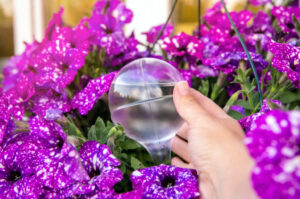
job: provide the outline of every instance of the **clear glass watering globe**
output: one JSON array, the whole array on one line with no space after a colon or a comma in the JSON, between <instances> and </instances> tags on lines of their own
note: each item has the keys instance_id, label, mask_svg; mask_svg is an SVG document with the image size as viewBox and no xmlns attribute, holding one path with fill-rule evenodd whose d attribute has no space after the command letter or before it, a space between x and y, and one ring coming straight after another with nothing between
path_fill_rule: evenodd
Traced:
<instances>
[{"instance_id":1,"label":"clear glass watering globe","mask_svg":"<svg viewBox=\"0 0 300 199\"><path fill-rule=\"evenodd\" d=\"M156 164L165 163L169 164L171 160L171 141L183 123L175 108L173 101L173 89L176 83L183 80L182 76L173 66L166 62L158 59L150 58L143 58L134 61L123 67L115 77L111 86L109 93L109 106L113 123L122 125L127 136L135 140L144 146L150 154L153 160Z\"/></svg>"}]
</instances>

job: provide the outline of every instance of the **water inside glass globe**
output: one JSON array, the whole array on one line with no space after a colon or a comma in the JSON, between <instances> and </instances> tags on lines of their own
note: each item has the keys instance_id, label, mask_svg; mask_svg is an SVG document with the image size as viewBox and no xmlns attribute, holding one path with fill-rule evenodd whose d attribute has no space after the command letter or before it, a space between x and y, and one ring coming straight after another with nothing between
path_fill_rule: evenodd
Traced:
<instances>
[{"instance_id":1,"label":"water inside glass globe","mask_svg":"<svg viewBox=\"0 0 300 199\"><path fill-rule=\"evenodd\" d=\"M170 163L171 157L170 147L171 141L174 136L183 123L175 108L173 101L173 89L176 83L183 80L178 70L168 63L159 59L149 58L143 58L134 61L123 67L115 77L111 86L109 93L109 106L113 123L122 125L127 136L135 140L144 146L148 151L156 164L165 163Z\"/></svg>"}]
</instances>

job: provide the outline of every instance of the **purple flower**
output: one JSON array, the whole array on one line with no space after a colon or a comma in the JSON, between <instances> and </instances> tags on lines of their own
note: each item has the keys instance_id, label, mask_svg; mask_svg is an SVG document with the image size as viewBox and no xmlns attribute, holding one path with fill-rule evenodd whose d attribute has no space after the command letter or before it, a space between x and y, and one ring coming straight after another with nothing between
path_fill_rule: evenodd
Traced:
<instances>
[{"instance_id":1,"label":"purple flower","mask_svg":"<svg viewBox=\"0 0 300 199\"><path fill-rule=\"evenodd\" d=\"M204 36L209 37L212 41L220 46L222 50L232 51L233 50L240 50L242 49L238 39L234 31L231 26L230 22L227 17L227 16L222 10L222 6L221 2L217 2L211 9L210 8L204 16L205 24L201 28L201 35ZM232 19L240 33L244 33L247 29L247 24L252 17L253 16L251 12L244 10L240 12L230 12Z\"/></svg>"},{"instance_id":2,"label":"purple flower","mask_svg":"<svg viewBox=\"0 0 300 199\"><path fill-rule=\"evenodd\" d=\"M198 185L197 175L195 170L186 169L177 167L164 165L163 165L137 170L132 173L130 178L131 178L132 185L135 190L141 190L143 193L143 198L157 198L161 199L166 198L194 198L200 196Z\"/></svg>"},{"instance_id":3,"label":"purple flower","mask_svg":"<svg viewBox=\"0 0 300 199\"><path fill-rule=\"evenodd\" d=\"M94 15L90 18L89 23L90 29L94 35L94 41L95 45L99 46L99 48L104 48L107 55L114 55L119 54L119 53L124 51L124 47L123 44L125 40L125 36L122 29L122 24L119 24L116 19L112 16L108 15Z\"/></svg>"},{"instance_id":4,"label":"purple flower","mask_svg":"<svg viewBox=\"0 0 300 199\"><path fill-rule=\"evenodd\" d=\"M272 52L274 55L272 60L272 64L274 68L281 72L286 73L287 77L292 81L296 88L300 88L300 48L286 44L281 43L271 42L269 46L270 52Z\"/></svg>"},{"instance_id":5,"label":"purple flower","mask_svg":"<svg viewBox=\"0 0 300 199\"><path fill-rule=\"evenodd\" d=\"M259 11L253 21L253 24L247 29L245 34L244 35L245 37L247 42L253 46L256 46L257 42L260 42L261 48L266 51L267 49L268 51L268 45L272 38L275 32L275 31L272 25L270 16L266 13L261 11Z\"/></svg>"},{"instance_id":6,"label":"purple flower","mask_svg":"<svg viewBox=\"0 0 300 199\"><path fill-rule=\"evenodd\" d=\"M91 110L92 109L94 105L102 95L104 93L108 91L110 87L112 81L116 73L117 72L114 72L107 74L100 77L96 79L91 80L83 90L76 94L74 98L71 101L72 108L74 109L78 108L79 113L83 115L87 114L89 110Z\"/></svg>"},{"instance_id":7,"label":"purple flower","mask_svg":"<svg viewBox=\"0 0 300 199\"><path fill-rule=\"evenodd\" d=\"M255 6L264 5L272 1L273 0L250 0L250 3Z\"/></svg>"},{"instance_id":8,"label":"purple flower","mask_svg":"<svg viewBox=\"0 0 300 199\"><path fill-rule=\"evenodd\" d=\"M13 88L8 91L4 94L8 101L9 105L8 110L12 116L19 120L21 120L24 114L25 110L25 108L29 100L35 93L35 88L33 84L33 79L27 76L23 75L22 75L17 83L16 87Z\"/></svg>"},{"instance_id":9,"label":"purple flower","mask_svg":"<svg viewBox=\"0 0 300 199\"><path fill-rule=\"evenodd\" d=\"M125 193L120 194L116 194L114 197L114 199L141 199L143 196L143 194L141 190L132 190L134 191L130 191Z\"/></svg>"},{"instance_id":10,"label":"purple flower","mask_svg":"<svg viewBox=\"0 0 300 199\"><path fill-rule=\"evenodd\" d=\"M41 89L36 92L36 94L32 97L31 102L33 103L32 106L32 111L37 114L48 120L54 120L58 118L65 112L69 112L71 108L69 99L67 97L65 92L59 93L58 93L52 89Z\"/></svg>"},{"instance_id":11,"label":"purple flower","mask_svg":"<svg viewBox=\"0 0 300 199\"><path fill-rule=\"evenodd\" d=\"M191 80L193 76L194 78L194 73L190 70L178 69L180 73L184 79L184 80L188 82L189 86L192 87L192 82Z\"/></svg>"},{"instance_id":12,"label":"purple flower","mask_svg":"<svg viewBox=\"0 0 300 199\"><path fill-rule=\"evenodd\" d=\"M256 165L252 171L252 183L258 195L262 198L279 198L294 199L299 198L300 192L300 158L299 154L300 134L300 111L295 111L285 112L278 110L271 111L259 118L255 123L253 128L247 135L245 141L251 156L256 160Z\"/></svg>"},{"instance_id":13,"label":"purple flower","mask_svg":"<svg viewBox=\"0 0 300 199\"><path fill-rule=\"evenodd\" d=\"M35 41L31 44L26 44L26 48L24 51L21 55L17 55L11 58L3 69L4 80L3 83L3 91L5 92L17 86L18 82L20 79L24 74L24 72L28 76L32 76L32 68L29 67L28 63L30 58L34 56L35 56L36 53L40 51L40 47L41 45L39 42Z\"/></svg>"},{"instance_id":14,"label":"purple flower","mask_svg":"<svg viewBox=\"0 0 300 199\"><path fill-rule=\"evenodd\" d=\"M113 156L109 149L106 145L101 145L95 141L86 141L81 147L79 151L80 157L83 165L85 169L89 175L91 179L90 183L95 184L100 192L104 192L112 190L114 185L118 182L122 180L123 176L121 171L116 167L120 165L120 163L117 158Z\"/></svg>"},{"instance_id":15,"label":"purple flower","mask_svg":"<svg viewBox=\"0 0 300 199\"><path fill-rule=\"evenodd\" d=\"M186 34L182 32L170 38L165 39L163 45L162 43L162 48L166 51L172 56L177 57L184 57L188 59L191 59L191 55L194 58L199 58L199 60L202 56L203 45L199 39L193 36Z\"/></svg>"},{"instance_id":16,"label":"purple flower","mask_svg":"<svg viewBox=\"0 0 300 199\"><path fill-rule=\"evenodd\" d=\"M238 68L239 64L241 60L247 61L247 64L249 68L248 58L245 52L223 52L218 55L218 56L211 59L207 59L203 61L204 63L205 64L210 65L217 70L219 70L226 74L230 74ZM250 53L250 55L257 69L260 70L268 66L268 62L263 59L261 55L254 53Z\"/></svg>"},{"instance_id":17,"label":"purple flower","mask_svg":"<svg viewBox=\"0 0 300 199\"><path fill-rule=\"evenodd\" d=\"M106 55L117 55L125 51L123 44L125 41L125 36L122 29L125 24L130 22L133 16L132 11L126 7L124 3L119 0L113 0L109 1L99 0L95 5L95 10L94 8L92 16L88 21L90 30L94 36L94 43L100 48L105 49Z\"/></svg>"},{"instance_id":18,"label":"purple flower","mask_svg":"<svg viewBox=\"0 0 300 199\"><path fill-rule=\"evenodd\" d=\"M2 147L0 154L0 190L2 197L7 198L38 198L43 192L43 185L40 179L36 175L36 167L42 163L39 158L40 154L39 151L45 148L44 144L41 139L39 139L35 136L31 135L28 133L10 134L10 138L6 140Z\"/></svg>"},{"instance_id":19,"label":"purple flower","mask_svg":"<svg viewBox=\"0 0 300 199\"><path fill-rule=\"evenodd\" d=\"M118 22L123 24L130 23L132 19L133 15L133 12L125 6L126 5L119 0L112 0L108 1L102 0L98 0L95 4L94 6L93 15L99 15L104 14L113 16Z\"/></svg>"},{"instance_id":20,"label":"purple flower","mask_svg":"<svg viewBox=\"0 0 300 199\"><path fill-rule=\"evenodd\" d=\"M10 115L8 111L8 107L9 105L7 99L4 97L0 97L0 116L1 114L0 119L0 145L1 145L3 138L5 134L7 127L8 122L9 124L10 119Z\"/></svg>"},{"instance_id":21,"label":"purple flower","mask_svg":"<svg viewBox=\"0 0 300 199\"><path fill-rule=\"evenodd\" d=\"M156 39L157 38L159 33L164 25L165 24L160 24L162 25L155 26L151 28L148 32L142 33L145 34L147 38L147 42L152 43L154 43ZM174 30L174 26L171 24L167 24L166 28L165 28L163 33L159 39L165 39L165 38L170 36Z\"/></svg>"},{"instance_id":22,"label":"purple flower","mask_svg":"<svg viewBox=\"0 0 300 199\"><path fill-rule=\"evenodd\" d=\"M273 107L268 104L274 104L280 107L283 104L279 101L275 100L271 100L265 99L263 102L263 104L260 111L259 112L246 117L240 120L239 121L240 125L242 126L246 133L254 128L255 124L255 121L259 119L262 116L273 109Z\"/></svg>"},{"instance_id":23,"label":"purple flower","mask_svg":"<svg viewBox=\"0 0 300 199\"><path fill-rule=\"evenodd\" d=\"M37 167L37 175L42 181L45 186L54 189L63 189L68 187L79 181L88 181L89 177L83 167L81 163L79 155L75 148L70 144L65 142L63 146L57 145L54 146L61 149L57 154L54 150L49 153L49 155L45 156L43 160L43 164Z\"/></svg>"},{"instance_id":24,"label":"purple flower","mask_svg":"<svg viewBox=\"0 0 300 199\"><path fill-rule=\"evenodd\" d=\"M52 40L53 33L57 30L55 29L62 27L63 24L62 17L64 11L65 10L61 7L59 11L56 13L54 13L52 18L48 24L48 25L45 32L44 40L48 41Z\"/></svg>"},{"instance_id":25,"label":"purple flower","mask_svg":"<svg viewBox=\"0 0 300 199\"><path fill-rule=\"evenodd\" d=\"M275 16L278 21L278 25L284 33L297 33L295 26L292 20L292 16L295 15L295 16L299 21L300 19L300 8L298 7L287 7L279 6L281 7L275 6L274 6L271 11L272 15Z\"/></svg>"},{"instance_id":26,"label":"purple flower","mask_svg":"<svg viewBox=\"0 0 300 199\"><path fill-rule=\"evenodd\" d=\"M58 28L57 29L53 34L53 40L60 40L67 43L66 45L72 49L76 49L81 52L83 56L87 55L89 50L90 50L91 40L92 35L91 34L89 30L85 24L88 20L87 18L83 18L77 26L73 28L68 27L64 27Z\"/></svg>"},{"instance_id":27,"label":"purple flower","mask_svg":"<svg viewBox=\"0 0 300 199\"><path fill-rule=\"evenodd\" d=\"M40 87L48 87L52 88L58 92L60 92L66 88L66 86L72 82L77 72L85 63L85 56L87 55L87 51L85 49L73 48L72 43L62 39L56 39L41 45L43 46L39 54L32 58L29 63L36 76L37 76L35 84Z\"/></svg>"},{"instance_id":28,"label":"purple flower","mask_svg":"<svg viewBox=\"0 0 300 199\"><path fill-rule=\"evenodd\" d=\"M231 107L231 111L232 110L236 111L242 114L243 115L245 115L245 110L242 106L234 105Z\"/></svg>"},{"instance_id":29,"label":"purple flower","mask_svg":"<svg viewBox=\"0 0 300 199\"><path fill-rule=\"evenodd\" d=\"M46 187L57 189L63 189L68 187L77 181L90 180L82 165L80 159L79 155L75 148L70 144L66 140L66 136L63 130L56 122L52 121L48 121L38 116L34 116L36 117L30 119L29 123L31 132L32 135L37 136L45 141L45 145L47 148L41 160L44 164L37 166L37 175L41 180Z\"/></svg>"},{"instance_id":30,"label":"purple flower","mask_svg":"<svg viewBox=\"0 0 300 199\"><path fill-rule=\"evenodd\" d=\"M138 57L138 50L137 48L138 42L133 35L130 37L125 39L124 44L123 42L124 49L125 50L116 55L111 56L107 56L105 61L105 65L108 66L114 66L124 65L129 62L133 60Z\"/></svg>"}]
</instances>

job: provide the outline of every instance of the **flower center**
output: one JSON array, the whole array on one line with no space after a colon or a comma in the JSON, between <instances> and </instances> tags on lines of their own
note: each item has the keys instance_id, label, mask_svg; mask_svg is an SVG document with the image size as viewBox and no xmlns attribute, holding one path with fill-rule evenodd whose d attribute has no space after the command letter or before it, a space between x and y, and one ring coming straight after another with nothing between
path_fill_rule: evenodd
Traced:
<instances>
[{"instance_id":1,"label":"flower center","mask_svg":"<svg viewBox=\"0 0 300 199\"><path fill-rule=\"evenodd\" d=\"M289 23L287 23L286 26L290 29L294 29L295 27L293 23L291 22Z\"/></svg>"},{"instance_id":2,"label":"flower center","mask_svg":"<svg viewBox=\"0 0 300 199\"><path fill-rule=\"evenodd\" d=\"M174 177L168 176L164 177L164 178L161 182L162 187L166 188L173 187L175 185L175 181Z\"/></svg>"},{"instance_id":3,"label":"flower center","mask_svg":"<svg viewBox=\"0 0 300 199\"><path fill-rule=\"evenodd\" d=\"M59 141L56 146L60 149L63 147L64 141L62 138L59 138Z\"/></svg>"},{"instance_id":4,"label":"flower center","mask_svg":"<svg viewBox=\"0 0 300 199\"><path fill-rule=\"evenodd\" d=\"M70 43L71 48L76 48L76 44L73 42Z\"/></svg>"},{"instance_id":5,"label":"flower center","mask_svg":"<svg viewBox=\"0 0 300 199\"><path fill-rule=\"evenodd\" d=\"M7 179L7 180L11 182L15 182L21 179L22 177L21 172L19 171L11 171L8 176Z\"/></svg>"},{"instance_id":6,"label":"flower center","mask_svg":"<svg viewBox=\"0 0 300 199\"><path fill-rule=\"evenodd\" d=\"M95 170L91 170L93 171L89 172L89 177L92 178L96 176L99 176L101 173L100 169L98 168Z\"/></svg>"},{"instance_id":7,"label":"flower center","mask_svg":"<svg viewBox=\"0 0 300 199\"><path fill-rule=\"evenodd\" d=\"M113 29L109 28L105 30L105 33L109 35L113 33L114 32Z\"/></svg>"}]
</instances>

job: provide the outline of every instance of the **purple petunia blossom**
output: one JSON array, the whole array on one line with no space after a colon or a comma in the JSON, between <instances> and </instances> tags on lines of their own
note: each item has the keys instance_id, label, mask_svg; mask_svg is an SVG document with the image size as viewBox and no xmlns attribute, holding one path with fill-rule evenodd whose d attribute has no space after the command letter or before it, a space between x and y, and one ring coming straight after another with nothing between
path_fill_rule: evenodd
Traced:
<instances>
[{"instance_id":1,"label":"purple petunia blossom","mask_svg":"<svg viewBox=\"0 0 300 199\"><path fill-rule=\"evenodd\" d=\"M194 198L200 195L198 184L197 175L195 170L180 168L173 166L161 165L159 166L151 167L138 170L134 171L131 175L131 179L132 185L135 190L141 190L143 193L143 198L155 198L159 199L176 198Z\"/></svg>"},{"instance_id":2,"label":"purple petunia blossom","mask_svg":"<svg viewBox=\"0 0 300 199\"><path fill-rule=\"evenodd\" d=\"M17 83L17 86L4 93L4 95L8 101L9 104L8 109L9 113L16 119L18 120L22 120L22 118L25 112L25 108L27 105L29 100L35 93L35 88L33 83L33 79L25 75L22 75Z\"/></svg>"},{"instance_id":3,"label":"purple petunia blossom","mask_svg":"<svg viewBox=\"0 0 300 199\"><path fill-rule=\"evenodd\" d=\"M296 88L300 88L300 48L286 44L281 43L271 42L269 46L270 52L272 52L274 55L272 60L272 64L274 68L281 72L286 73L287 77L292 81Z\"/></svg>"},{"instance_id":4,"label":"purple petunia blossom","mask_svg":"<svg viewBox=\"0 0 300 199\"><path fill-rule=\"evenodd\" d=\"M231 107L231 111L232 110L236 111L242 114L243 115L245 115L245 110L242 106L234 105Z\"/></svg>"},{"instance_id":5,"label":"purple petunia blossom","mask_svg":"<svg viewBox=\"0 0 300 199\"><path fill-rule=\"evenodd\" d=\"M119 54L119 53L124 51L124 47L123 44L126 38L123 32L122 25L123 24L119 24L117 20L112 16L108 15L94 15L89 19L89 23L90 29L94 35L94 42L92 42L100 48L104 48L106 53L108 56L113 55Z\"/></svg>"},{"instance_id":6,"label":"purple petunia blossom","mask_svg":"<svg viewBox=\"0 0 300 199\"><path fill-rule=\"evenodd\" d=\"M124 51L119 53L119 54L111 56L107 56L105 61L105 65L108 66L115 66L124 65L129 62L133 60L138 57L138 50L137 48L138 42L133 35L130 37L125 39L124 44L123 42L124 50Z\"/></svg>"},{"instance_id":7,"label":"purple petunia blossom","mask_svg":"<svg viewBox=\"0 0 300 199\"><path fill-rule=\"evenodd\" d=\"M48 25L45 32L44 39L45 41L49 41L53 39L53 35L56 30L61 27L62 27L63 23L62 16L64 11L65 10L61 7L59 11L56 13L54 13L52 18L48 24Z\"/></svg>"},{"instance_id":8,"label":"purple petunia blossom","mask_svg":"<svg viewBox=\"0 0 300 199\"><path fill-rule=\"evenodd\" d=\"M294 199L299 198L300 192L300 158L299 154L300 134L300 111L294 111L286 112L278 110L271 111L256 120L254 127L247 135L245 142L246 143L251 156L256 160L256 165L252 171L252 183L258 195L262 198L277 198Z\"/></svg>"},{"instance_id":9,"label":"purple petunia blossom","mask_svg":"<svg viewBox=\"0 0 300 199\"><path fill-rule=\"evenodd\" d=\"M183 57L189 59L192 57L201 59L202 55L203 45L199 39L193 36L192 36L182 32L170 38L165 39L163 45L162 43L162 48L166 51L172 56L177 57Z\"/></svg>"},{"instance_id":10,"label":"purple petunia blossom","mask_svg":"<svg viewBox=\"0 0 300 199\"><path fill-rule=\"evenodd\" d=\"M125 193L120 194L116 194L114 197L114 199L141 199L143 196L143 192L140 190L132 190L134 191L130 191Z\"/></svg>"},{"instance_id":11,"label":"purple petunia blossom","mask_svg":"<svg viewBox=\"0 0 300 199\"><path fill-rule=\"evenodd\" d=\"M240 125L242 126L246 133L254 128L255 122L257 120L262 116L273 109L272 104L273 104L280 107L282 106L282 103L279 101L275 100L271 100L265 99L263 102L263 104L260 111L259 112L246 117L240 120L239 121ZM271 105L271 106L269 105L270 103Z\"/></svg>"},{"instance_id":12,"label":"purple petunia blossom","mask_svg":"<svg viewBox=\"0 0 300 199\"><path fill-rule=\"evenodd\" d=\"M101 145L95 141L86 141L81 147L79 151L80 157L83 165L85 169L89 175L91 179L91 183L96 185L99 193L108 191L112 190L113 186L117 183L122 180L123 176L121 171L116 167L120 165L120 163L117 158L113 156L109 149L106 145Z\"/></svg>"},{"instance_id":13,"label":"purple petunia blossom","mask_svg":"<svg viewBox=\"0 0 300 199\"><path fill-rule=\"evenodd\" d=\"M274 6L271 11L272 15L279 21L278 25L284 33L297 33L295 25L293 22L292 18L293 14L299 21L300 19L300 7L292 7Z\"/></svg>"},{"instance_id":14,"label":"purple petunia blossom","mask_svg":"<svg viewBox=\"0 0 300 199\"><path fill-rule=\"evenodd\" d=\"M273 0L250 0L250 3L255 6L264 5L272 1Z\"/></svg>"},{"instance_id":15,"label":"purple petunia blossom","mask_svg":"<svg viewBox=\"0 0 300 199\"><path fill-rule=\"evenodd\" d=\"M247 61L247 66L251 65L248 62L248 58L245 52L225 52L218 55L218 56L211 59L207 59L203 61L204 64L211 65L214 69L219 70L226 74L229 74L236 70L239 66L240 61ZM260 54L252 53L250 51L250 55L254 63L257 70L261 70L267 66L268 66L268 62L264 60L262 56Z\"/></svg>"},{"instance_id":16,"label":"purple petunia blossom","mask_svg":"<svg viewBox=\"0 0 300 199\"><path fill-rule=\"evenodd\" d=\"M45 149L45 146L42 140L28 133L19 133L17 134L13 134L2 144L2 148L0 154L0 189L1 197L9 199L10 198L39 198L43 192L43 185L41 182L40 178L36 176L36 167L42 163L40 160L40 151Z\"/></svg>"},{"instance_id":17,"label":"purple petunia blossom","mask_svg":"<svg viewBox=\"0 0 300 199\"><path fill-rule=\"evenodd\" d=\"M66 87L69 84L73 81L76 75L78 70L84 65L85 61L85 56L87 55L87 51L85 49L73 48L72 44L62 39L56 39L42 45L41 51L34 57L30 60L29 64L34 72L38 77L35 83L37 86L45 88L51 88L58 92L62 92Z\"/></svg>"},{"instance_id":18,"label":"purple petunia blossom","mask_svg":"<svg viewBox=\"0 0 300 199\"><path fill-rule=\"evenodd\" d=\"M161 30L164 25L165 24L160 24L162 25L155 26L151 28L148 32L142 33L145 34L147 38L147 42L152 43L154 43L157 38L159 33L160 33ZM159 39L165 39L165 38L170 36L174 30L174 26L171 24L167 24L165 29L164 30L164 31Z\"/></svg>"},{"instance_id":19,"label":"purple petunia blossom","mask_svg":"<svg viewBox=\"0 0 300 199\"><path fill-rule=\"evenodd\" d=\"M6 98L1 96L0 99L0 116L1 114L0 119L0 145L1 145L3 138L5 134L7 127L8 122L9 124L10 119L10 115L8 111L8 106L9 106L8 102Z\"/></svg>"},{"instance_id":20,"label":"purple petunia blossom","mask_svg":"<svg viewBox=\"0 0 300 199\"><path fill-rule=\"evenodd\" d=\"M112 73L107 74L100 77L96 79L91 80L83 90L76 94L74 98L71 101L72 108L74 109L78 108L79 113L83 115L87 114L89 110L91 110L96 102L97 102L102 95L104 93L108 91L109 89L116 72L112 72Z\"/></svg>"},{"instance_id":21,"label":"purple petunia blossom","mask_svg":"<svg viewBox=\"0 0 300 199\"><path fill-rule=\"evenodd\" d=\"M231 24L226 15L223 11L221 2L217 2L212 8L210 8L204 16L205 24L201 28L201 35L210 38L210 40L219 45L222 50L230 51L237 50L242 50L240 43L234 31L231 26ZM230 12L231 17L236 26L240 33L244 33L248 29L247 24L253 16L253 14L246 10L238 12Z\"/></svg>"},{"instance_id":22,"label":"purple petunia blossom","mask_svg":"<svg viewBox=\"0 0 300 199\"><path fill-rule=\"evenodd\" d=\"M67 143L63 143L63 144L60 148L59 144L54 146L61 149L57 154L54 150L48 154L50 155L44 157L43 164L37 167L37 175L43 182L44 186L55 189L62 189L66 188L70 186L74 183L78 181L88 181L89 177L83 167L81 163L79 155L75 148L71 144Z\"/></svg>"},{"instance_id":23,"label":"purple petunia blossom","mask_svg":"<svg viewBox=\"0 0 300 199\"><path fill-rule=\"evenodd\" d=\"M34 116L36 117L30 119L29 122L31 134L45 140L45 145L47 148L41 160L44 164L37 166L37 175L41 180L46 187L57 189L63 189L68 187L77 181L90 180L82 165L80 159L79 155L75 148L70 144L66 140L66 136L63 130L56 122L52 121L48 121L44 119L39 116Z\"/></svg>"},{"instance_id":24,"label":"purple petunia blossom","mask_svg":"<svg viewBox=\"0 0 300 199\"><path fill-rule=\"evenodd\" d=\"M125 24L130 22L133 16L132 11L126 7L124 3L119 0L115 0L109 1L99 0L95 5L92 16L88 21L90 31L91 31L94 36L94 43L100 48L104 48L106 55L110 56L119 54L125 50L123 44L126 38L124 34L122 29Z\"/></svg>"},{"instance_id":25,"label":"purple petunia blossom","mask_svg":"<svg viewBox=\"0 0 300 199\"><path fill-rule=\"evenodd\" d=\"M54 120L60 117L61 117L62 113L70 111L71 108L69 100L65 92L59 93L51 89L41 89L36 92L35 96L33 96L31 100L33 104L32 107L32 111L37 114L42 116L43 117L48 120Z\"/></svg>"},{"instance_id":26,"label":"purple petunia blossom","mask_svg":"<svg viewBox=\"0 0 300 199\"><path fill-rule=\"evenodd\" d=\"M249 28L247 28L246 32L244 35L246 39L247 43L251 44L252 46L256 46L257 42L259 42L262 49L266 51L268 50L268 45L270 42L275 32L275 31L272 25L270 16L266 13L261 11L259 11L255 17L252 24Z\"/></svg>"},{"instance_id":27,"label":"purple petunia blossom","mask_svg":"<svg viewBox=\"0 0 300 199\"><path fill-rule=\"evenodd\" d=\"M118 22L118 23L122 23L123 25L131 22L133 16L133 12L125 6L125 4L119 0L112 0L108 1L104 0L98 0L95 4L94 6L93 15L99 15L104 14L113 16Z\"/></svg>"}]
</instances>

